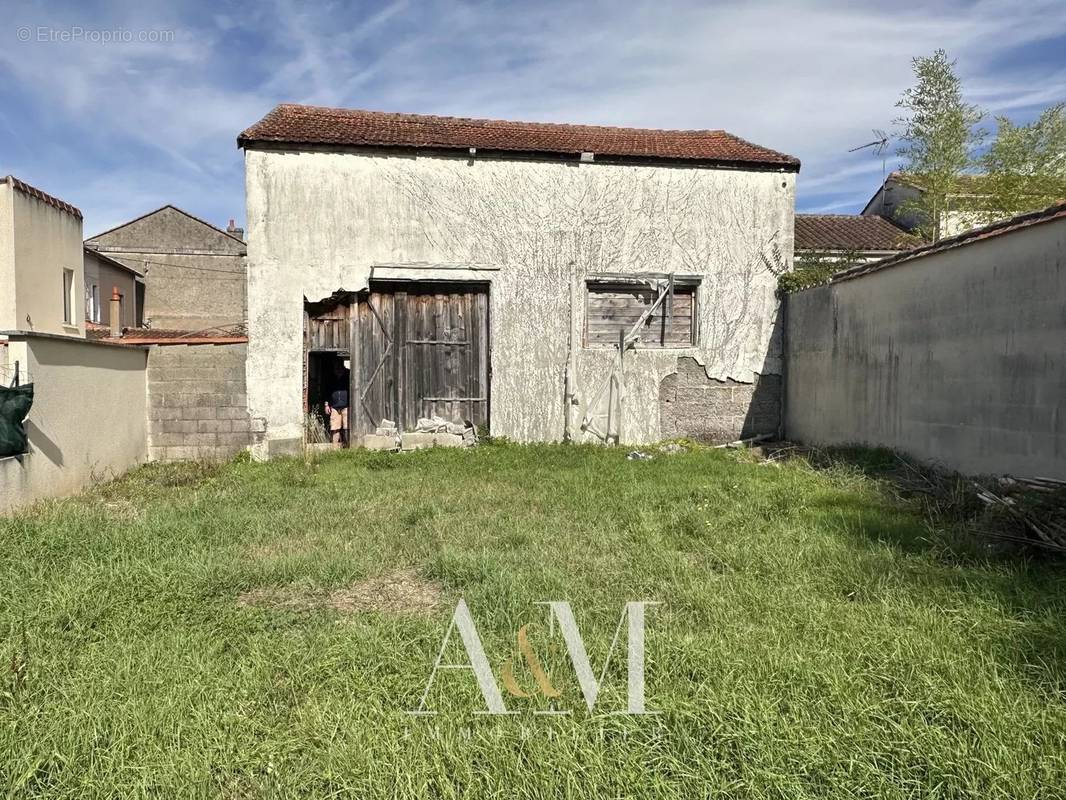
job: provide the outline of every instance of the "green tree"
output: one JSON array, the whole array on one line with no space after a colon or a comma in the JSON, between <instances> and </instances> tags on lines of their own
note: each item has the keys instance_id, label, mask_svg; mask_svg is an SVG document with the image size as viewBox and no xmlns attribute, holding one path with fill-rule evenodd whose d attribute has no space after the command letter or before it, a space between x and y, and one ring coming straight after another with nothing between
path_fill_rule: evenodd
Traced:
<instances>
[{"instance_id":1,"label":"green tree","mask_svg":"<svg viewBox=\"0 0 1066 800\"><path fill-rule=\"evenodd\" d=\"M980 214L989 222L1026 212L1043 208L1066 198L1066 105L1061 103L1045 110L1038 119L1029 125L1017 126L1005 117L997 117L998 131L993 143L979 162L983 172L982 193L987 195Z\"/></svg>"},{"instance_id":2,"label":"green tree","mask_svg":"<svg viewBox=\"0 0 1066 800\"><path fill-rule=\"evenodd\" d=\"M841 252L807 252L796 256L793 270L780 275L778 279L778 290L784 295L813 286L829 283L834 274L862 262L863 258L859 252L850 250Z\"/></svg>"},{"instance_id":3,"label":"green tree","mask_svg":"<svg viewBox=\"0 0 1066 800\"><path fill-rule=\"evenodd\" d=\"M949 208L949 196L956 193L959 179L973 163L973 154L982 142L983 132L975 127L984 115L980 109L963 101L961 83L955 73L955 61L949 60L944 50L937 50L932 56L912 58L912 66L916 79L916 85L906 90L896 105L906 111L906 115L896 121L903 129L898 153L905 161L904 169L923 190L920 197L902 205L900 213L908 214L916 212L921 219L918 230L924 238L934 241L940 238L941 220Z\"/></svg>"}]
</instances>

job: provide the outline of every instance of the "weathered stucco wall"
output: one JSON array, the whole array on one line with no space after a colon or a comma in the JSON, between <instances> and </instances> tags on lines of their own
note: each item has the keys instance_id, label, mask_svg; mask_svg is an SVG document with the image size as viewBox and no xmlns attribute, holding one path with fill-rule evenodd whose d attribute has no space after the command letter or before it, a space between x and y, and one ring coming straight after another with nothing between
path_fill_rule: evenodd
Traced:
<instances>
[{"instance_id":1,"label":"weathered stucco wall","mask_svg":"<svg viewBox=\"0 0 1066 800\"><path fill-rule=\"evenodd\" d=\"M1058 220L900 264L860 277L791 294L787 309L786 435L801 441L822 445L856 443L886 446L969 474L998 473L1066 478L1066 221Z\"/></svg>"},{"instance_id":2,"label":"weathered stucco wall","mask_svg":"<svg viewBox=\"0 0 1066 800\"><path fill-rule=\"evenodd\" d=\"M259 454L295 448L302 437L302 302L366 287L376 265L475 264L495 266L490 285L491 427L494 434L530 441L561 439L564 431L563 380L568 358L568 333L574 340L573 368L578 398L585 404L610 373L614 350L580 349L586 276L598 272L674 272L700 275L698 347L681 350L631 352L626 356L621 441L638 442L660 439L659 386L676 369L679 354L697 359L711 378L752 382L756 374L780 372L780 355L776 337L776 274L792 265L794 182L793 173L346 153L251 150L246 153L249 260L249 331L248 388L250 413L266 422L266 443Z\"/></svg>"},{"instance_id":3,"label":"weathered stucco wall","mask_svg":"<svg viewBox=\"0 0 1066 800\"><path fill-rule=\"evenodd\" d=\"M35 395L26 426L31 451L22 457L0 459L0 514L40 499L68 495L96 482L116 477L144 460L146 453L146 349L94 343L85 339L32 337L16 337L8 344L10 362L19 361L23 382L33 381Z\"/></svg>"}]
</instances>

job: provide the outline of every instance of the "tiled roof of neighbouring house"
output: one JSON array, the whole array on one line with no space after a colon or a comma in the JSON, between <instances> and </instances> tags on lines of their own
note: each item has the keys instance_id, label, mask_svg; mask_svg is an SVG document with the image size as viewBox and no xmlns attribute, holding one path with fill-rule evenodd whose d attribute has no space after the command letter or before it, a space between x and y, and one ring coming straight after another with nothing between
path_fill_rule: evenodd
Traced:
<instances>
[{"instance_id":1,"label":"tiled roof of neighbouring house","mask_svg":"<svg viewBox=\"0 0 1066 800\"><path fill-rule=\"evenodd\" d=\"M123 330L123 339L132 341L162 344L176 344L223 343L247 341L247 326L244 322L194 331L177 329L131 328Z\"/></svg>"},{"instance_id":2,"label":"tiled roof of neighbouring house","mask_svg":"<svg viewBox=\"0 0 1066 800\"><path fill-rule=\"evenodd\" d=\"M1041 224L1059 220L1066 220L1066 201L1061 201L1045 209L1020 215L929 244L872 262L858 265L835 274L831 280L834 282L850 279L929 255L986 240Z\"/></svg>"},{"instance_id":3,"label":"tiled roof of neighbouring house","mask_svg":"<svg viewBox=\"0 0 1066 800\"><path fill-rule=\"evenodd\" d=\"M239 147L262 143L273 143L466 150L470 148L501 152L577 155L584 152L617 158L681 160L780 167L792 171L799 170L799 159L746 141L721 130L696 130L678 131L460 118L281 104L237 137Z\"/></svg>"},{"instance_id":4,"label":"tiled roof of neighbouring house","mask_svg":"<svg viewBox=\"0 0 1066 800\"><path fill-rule=\"evenodd\" d=\"M807 251L885 251L910 249L922 244L923 240L904 231L885 218L881 216L797 214L795 218L795 249Z\"/></svg>"},{"instance_id":5,"label":"tiled roof of neighbouring house","mask_svg":"<svg viewBox=\"0 0 1066 800\"><path fill-rule=\"evenodd\" d=\"M230 344L247 342L247 324L241 323L194 331L177 329L135 328L124 328L120 337L111 338L109 327L94 323L86 323L86 337L116 343L139 345L155 344L159 345L204 344Z\"/></svg>"},{"instance_id":6,"label":"tiled roof of neighbouring house","mask_svg":"<svg viewBox=\"0 0 1066 800\"><path fill-rule=\"evenodd\" d=\"M20 180L12 175L0 179L0 183L7 183L17 190L40 201L72 215L78 219L82 219L82 212L74 206L60 199L46 193Z\"/></svg>"}]
</instances>

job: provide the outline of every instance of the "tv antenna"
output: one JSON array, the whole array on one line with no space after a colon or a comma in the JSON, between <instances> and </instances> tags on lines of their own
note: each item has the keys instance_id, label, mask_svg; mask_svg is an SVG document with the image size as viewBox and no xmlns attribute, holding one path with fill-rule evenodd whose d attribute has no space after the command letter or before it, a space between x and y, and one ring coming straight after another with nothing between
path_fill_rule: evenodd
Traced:
<instances>
[{"instance_id":1,"label":"tv antenna","mask_svg":"<svg viewBox=\"0 0 1066 800\"><path fill-rule=\"evenodd\" d=\"M848 150L848 152L856 152L860 150L873 147L876 155L883 155L887 149L889 138L884 130L876 129L871 132L876 138L875 140Z\"/></svg>"},{"instance_id":2,"label":"tv antenna","mask_svg":"<svg viewBox=\"0 0 1066 800\"><path fill-rule=\"evenodd\" d=\"M874 140L847 150L851 153L866 149L872 148L875 156L880 156L882 161L882 185L880 191L882 195L882 205L883 201L884 185L887 178L887 158L885 154L888 148L889 138L885 131L879 129L875 129L871 131L875 138Z\"/></svg>"}]
</instances>

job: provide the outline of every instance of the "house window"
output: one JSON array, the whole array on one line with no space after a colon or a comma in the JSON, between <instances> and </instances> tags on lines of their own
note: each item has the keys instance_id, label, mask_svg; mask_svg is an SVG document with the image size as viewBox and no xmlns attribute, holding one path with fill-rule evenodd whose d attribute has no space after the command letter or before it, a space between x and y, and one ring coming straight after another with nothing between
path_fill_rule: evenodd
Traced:
<instances>
[{"instance_id":1,"label":"house window","mask_svg":"<svg viewBox=\"0 0 1066 800\"><path fill-rule=\"evenodd\" d=\"M99 285L93 284L87 289L86 296L86 319L94 323L100 323L101 319L101 310L99 292Z\"/></svg>"},{"instance_id":2,"label":"house window","mask_svg":"<svg viewBox=\"0 0 1066 800\"><path fill-rule=\"evenodd\" d=\"M74 271L70 269L63 269L63 320L64 324L71 325L75 325L76 313L74 306Z\"/></svg>"},{"instance_id":3,"label":"house window","mask_svg":"<svg viewBox=\"0 0 1066 800\"><path fill-rule=\"evenodd\" d=\"M591 281L587 284L585 344L589 347L606 347L617 346L622 336L638 335L635 346L639 348L671 348L690 347L696 345L697 329L697 280L674 280L672 292L668 278L655 277L646 279L606 280Z\"/></svg>"}]
</instances>

